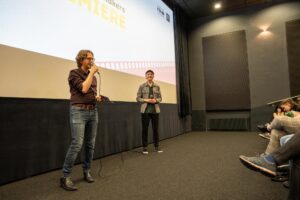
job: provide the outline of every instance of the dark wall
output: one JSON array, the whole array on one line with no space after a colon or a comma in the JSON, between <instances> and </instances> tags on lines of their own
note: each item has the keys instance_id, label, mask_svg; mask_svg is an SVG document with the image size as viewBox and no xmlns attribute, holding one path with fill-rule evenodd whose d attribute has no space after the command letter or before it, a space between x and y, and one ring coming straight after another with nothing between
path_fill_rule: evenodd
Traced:
<instances>
[{"instance_id":1,"label":"dark wall","mask_svg":"<svg viewBox=\"0 0 300 200\"><path fill-rule=\"evenodd\" d=\"M289 67L290 89L291 95L295 96L300 94L300 42L300 19L296 19L298 20L294 20L286 22L286 26L287 44L288 59Z\"/></svg>"},{"instance_id":2,"label":"dark wall","mask_svg":"<svg viewBox=\"0 0 300 200\"><path fill-rule=\"evenodd\" d=\"M205 18L197 19L190 22L189 31L189 58L192 101L192 125L194 130L206 130L208 114L206 111L206 105L210 103L206 101L205 84L205 80L210 78L205 75L205 67L203 38L238 31L245 31L246 37L246 44L248 60L249 82L251 109L248 113L251 122L250 129L255 130L256 123L263 123L270 120L270 115L274 109L266 107L266 103L291 96L290 89L290 82L289 69L286 32L286 22L300 18L300 2L289 2L266 7L251 7L247 9L221 15L217 15ZM227 79L232 79L232 76L227 76ZM232 118L236 118L234 112ZM226 112L221 114L223 117ZM214 114L213 117L219 117ZM227 114L231 115L232 111ZM238 113L238 110L233 111Z\"/></svg>"},{"instance_id":3,"label":"dark wall","mask_svg":"<svg viewBox=\"0 0 300 200\"><path fill-rule=\"evenodd\" d=\"M9 182L51 170L61 168L70 140L69 111L69 100L31 99L7 98L0 98L0 164L0 185ZM95 158L99 158L104 156L131 149L141 146L141 126L139 108L139 104L127 102L116 102L114 103L101 103L99 107L99 123L98 134L96 139ZM168 138L173 137L191 130L191 126L190 117L182 118L178 118L178 109L176 104L161 104L161 108L159 132L161 140ZM148 141L152 142L152 133L150 132ZM77 161L80 162L80 156ZM149 130L151 131L151 125Z\"/></svg>"}]
</instances>

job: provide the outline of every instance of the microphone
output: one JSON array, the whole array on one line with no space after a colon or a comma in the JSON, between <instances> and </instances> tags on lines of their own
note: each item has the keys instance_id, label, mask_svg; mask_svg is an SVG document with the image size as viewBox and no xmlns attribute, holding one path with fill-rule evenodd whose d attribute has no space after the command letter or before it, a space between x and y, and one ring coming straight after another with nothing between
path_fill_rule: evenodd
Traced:
<instances>
[{"instance_id":1,"label":"microphone","mask_svg":"<svg viewBox=\"0 0 300 200\"><path fill-rule=\"evenodd\" d=\"M95 65L98 69L100 67L96 66L94 62L92 61L90 64L91 67ZM100 72L99 71L95 72L99 75L100 75Z\"/></svg>"},{"instance_id":2,"label":"microphone","mask_svg":"<svg viewBox=\"0 0 300 200\"><path fill-rule=\"evenodd\" d=\"M92 61L91 60L90 65L91 67L95 65L96 64Z\"/></svg>"}]
</instances>

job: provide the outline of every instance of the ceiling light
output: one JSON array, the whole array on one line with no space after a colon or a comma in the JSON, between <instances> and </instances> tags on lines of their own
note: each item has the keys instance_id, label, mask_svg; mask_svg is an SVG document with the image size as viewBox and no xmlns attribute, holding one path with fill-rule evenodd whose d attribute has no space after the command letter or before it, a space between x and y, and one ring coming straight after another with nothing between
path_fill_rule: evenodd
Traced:
<instances>
[{"instance_id":1,"label":"ceiling light","mask_svg":"<svg viewBox=\"0 0 300 200\"><path fill-rule=\"evenodd\" d=\"M214 4L214 8L216 9L220 9L222 6L220 2L218 2Z\"/></svg>"}]
</instances>

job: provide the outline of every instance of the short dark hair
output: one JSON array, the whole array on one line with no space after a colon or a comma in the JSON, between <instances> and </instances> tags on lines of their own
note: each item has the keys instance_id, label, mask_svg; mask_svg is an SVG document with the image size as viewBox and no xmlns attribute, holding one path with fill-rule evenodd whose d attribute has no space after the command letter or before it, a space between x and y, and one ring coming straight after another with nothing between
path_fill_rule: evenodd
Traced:
<instances>
[{"instance_id":1,"label":"short dark hair","mask_svg":"<svg viewBox=\"0 0 300 200\"><path fill-rule=\"evenodd\" d=\"M90 50L80 50L77 55L76 57L77 67L80 68L81 66L81 62L86 58L88 53L92 54L94 56L93 52Z\"/></svg>"},{"instance_id":2,"label":"short dark hair","mask_svg":"<svg viewBox=\"0 0 300 200\"><path fill-rule=\"evenodd\" d=\"M150 71L153 75L155 73L150 69L146 71L145 74L149 73Z\"/></svg>"}]
</instances>

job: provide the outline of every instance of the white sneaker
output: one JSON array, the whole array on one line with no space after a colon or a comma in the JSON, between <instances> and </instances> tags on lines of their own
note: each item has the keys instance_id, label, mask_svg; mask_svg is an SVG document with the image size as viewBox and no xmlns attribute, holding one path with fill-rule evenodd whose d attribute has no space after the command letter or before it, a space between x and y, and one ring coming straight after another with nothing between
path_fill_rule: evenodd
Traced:
<instances>
[{"instance_id":1,"label":"white sneaker","mask_svg":"<svg viewBox=\"0 0 300 200\"><path fill-rule=\"evenodd\" d=\"M148 148L144 148L142 152L142 154L147 155L149 153L147 149Z\"/></svg>"},{"instance_id":2,"label":"white sneaker","mask_svg":"<svg viewBox=\"0 0 300 200\"><path fill-rule=\"evenodd\" d=\"M163 149L162 151L159 147L156 147L155 150L157 153L163 153Z\"/></svg>"}]
</instances>

